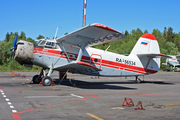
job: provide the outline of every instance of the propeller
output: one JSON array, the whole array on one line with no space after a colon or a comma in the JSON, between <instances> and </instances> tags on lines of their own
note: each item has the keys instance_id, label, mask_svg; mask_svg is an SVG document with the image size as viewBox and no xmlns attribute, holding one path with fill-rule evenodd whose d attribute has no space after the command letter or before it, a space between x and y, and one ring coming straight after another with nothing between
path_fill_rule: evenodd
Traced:
<instances>
[{"instance_id":1,"label":"propeller","mask_svg":"<svg viewBox=\"0 0 180 120\"><path fill-rule=\"evenodd\" d=\"M17 31L16 39L14 41L14 35L13 38L13 44L11 48L10 49L11 53L12 52L9 63L10 63L11 59L12 59L13 62L13 59L12 58L14 58L15 48L17 47L16 42L17 44L18 33Z\"/></svg>"}]
</instances>

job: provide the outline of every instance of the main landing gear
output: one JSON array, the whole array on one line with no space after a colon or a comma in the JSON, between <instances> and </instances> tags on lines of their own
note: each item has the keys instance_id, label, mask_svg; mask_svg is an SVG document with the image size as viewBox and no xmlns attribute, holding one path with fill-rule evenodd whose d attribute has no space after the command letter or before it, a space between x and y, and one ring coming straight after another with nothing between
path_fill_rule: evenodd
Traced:
<instances>
[{"instance_id":1,"label":"main landing gear","mask_svg":"<svg viewBox=\"0 0 180 120\"><path fill-rule=\"evenodd\" d=\"M44 86L50 86L52 82L52 81L51 77L47 76L44 76L41 81Z\"/></svg>"},{"instance_id":2,"label":"main landing gear","mask_svg":"<svg viewBox=\"0 0 180 120\"><path fill-rule=\"evenodd\" d=\"M141 83L141 80L137 77L139 76L136 76L135 81L137 83Z\"/></svg>"},{"instance_id":3,"label":"main landing gear","mask_svg":"<svg viewBox=\"0 0 180 120\"><path fill-rule=\"evenodd\" d=\"M53 71L52 70L51 68L48 73L48 74L45 73L45 69L43 68L40 73L41 74L33 76L32 80L34 84L39 84L40 82L45 86L50 86L52 82L52 78L50 77Z\"/></svg>"}]
</instances>

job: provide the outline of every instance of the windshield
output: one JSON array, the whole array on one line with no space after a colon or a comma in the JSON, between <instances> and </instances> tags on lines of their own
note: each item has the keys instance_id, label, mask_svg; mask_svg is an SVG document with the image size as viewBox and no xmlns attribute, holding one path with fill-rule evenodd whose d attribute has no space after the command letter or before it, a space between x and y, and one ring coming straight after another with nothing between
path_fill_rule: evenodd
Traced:
<instances>
[{"instance_id":1,"label":"windshield","mask_svg":"<svg viewBox=\"0 0 180 120\"><path fill-rule=\"evenodd\" d=\"M44 40L41 42L39 42L39 45L44 45L46 41Z\"/></svg>"},{"instance_id":2,"label":"windshield","mask_svg":"<svg viewBox=\"0 0 180 120\"><path fill-rule=\"evenodd\" d=\"M49 40L47 40L43 39L45 40L42 39L40 40L39 40L35 43L39 45L37 46L43 46L47 48L51 48L56 49L56 45L55 41Z\"/></svg>"},{"instance_id":3,"label":"windshield","mask_svg":"<svg viewBox=\"0 0 180 120\"><path fill-rule=\"evenodd\" d=\"M38 44L43 40L37 40L36 44Z\"/></svg>"}]
</instances>

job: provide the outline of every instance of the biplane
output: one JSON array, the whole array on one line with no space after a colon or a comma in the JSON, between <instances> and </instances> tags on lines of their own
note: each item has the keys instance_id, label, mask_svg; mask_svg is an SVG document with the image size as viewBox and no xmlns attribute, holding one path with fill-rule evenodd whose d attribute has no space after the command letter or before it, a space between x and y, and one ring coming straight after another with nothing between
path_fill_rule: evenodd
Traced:
<instances>
[{"instance_id":1,"label":"biplane","mask_svg":"<svg viewBox=\"0 0 180 120\"><path fill-rule=\"evenodd\" d=\"M119 32L105 25L97 23L94 23L66 35L62 37L52 40L43 39L39 40L35 44L25 41L21 40L16 43L17 40L15 40L11 49L13 53L14 59L22 65L35 65L43 67L40 74L33 77L33 82L36 83L42 82L43 86L49 86L52 82L51 74L52 74L54 69L61 72L65 72L67 71L73 73L83 74L97 76L101 76L114 77L112 76L120 77L135 76L135 81L140 82L141 80L137 77L140 76L156 73L160 67L160 57L169 58L169 56L161 54L160 53L158 42L154 35L147 33L141 36L137 42L129 55L122 55L110 52L106 50L102 50L93 48L91 46L102 44L125 38L126 36ZM49 73L45 73L45 69L49 69Z\"/></svg>"},{"instance_id":2,"label":"biplane","mask_svg":"<svg viewBox=\"0 0 180 120\"><path fill-rule=\"evenodd\" d=\"M176 69L180 67L180 55L168 55L172 58L167 58L166 61L166 63L161 63L164 65L169 66L167 70L168 71L172 71L170 70L174 71L178 70Z\"/></svg>"}]
</instances>

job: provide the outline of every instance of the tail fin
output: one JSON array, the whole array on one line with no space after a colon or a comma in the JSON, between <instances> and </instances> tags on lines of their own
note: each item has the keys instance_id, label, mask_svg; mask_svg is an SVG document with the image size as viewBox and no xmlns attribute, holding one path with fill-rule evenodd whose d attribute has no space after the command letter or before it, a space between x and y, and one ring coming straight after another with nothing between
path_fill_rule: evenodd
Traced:
<instances>
[{"instance_id":1,"label":"tail fin","mask_svg":"<svg viewBox=\"0 0 180 120\"><path fill-rule=\"evenodd\" d=\"M140 60L143 67L146 70L147 74L155 73L159 70L160 66L160 58L158 57L162 57L165 55L160 54L160 52L158 42L155 36L149 33L145 33L147 34L142 35L138 41L137 42L130 54L131 55L135 55L139 57L139 61Z\"/></svg>"},{"instance_id":2,"label":"tail fin","mask_svg":"<svg viewBox=\"0 0 180 120\"><path fill-rule=\"evenodd\" d=\"M155 36L149 33L145 33L147 34L142 35L137 42L130 54L146 54L151 53L156 54L160 54L160 52L158 42Z\"/></svg>"}]
</instances>

